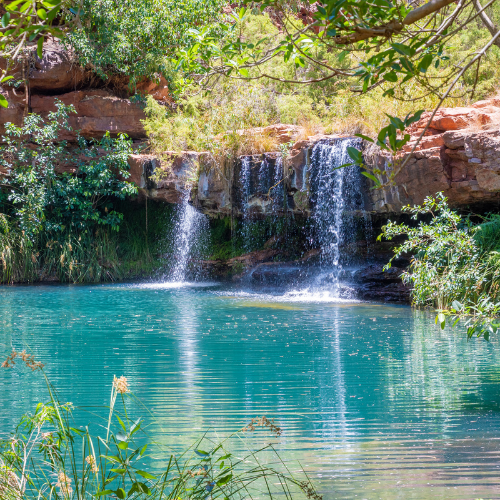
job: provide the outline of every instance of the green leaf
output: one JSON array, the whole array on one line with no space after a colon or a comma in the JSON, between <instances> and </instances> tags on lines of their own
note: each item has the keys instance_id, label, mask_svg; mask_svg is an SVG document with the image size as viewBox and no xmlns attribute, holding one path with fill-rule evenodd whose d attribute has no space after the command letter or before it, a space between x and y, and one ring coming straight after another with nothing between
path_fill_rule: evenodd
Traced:
<instances>
[{"instance_id":1,"label":"green leaf","mask_svg":"<svg viewBox=\"0 0 500 500\"><path fill-rule=\"evenodd\" d=\"M129 497L131 497L133 493L134 493L140 490L139 489L137 483L133 483L132 486L129 491L127 495Z\"/></svg>"},{"instance_id":2,"label":"green leaf","mask_svg":"<svg viewBox=\"0 0 500 500\"><path fill-rule=\"evenodd\" d=\"M6 108L7 108L9 104L8 103L7 99L1 94L0 95L0 106Z\"/></svg>"},{"instance_id":3,"label":"green leaf","mask_svg":"<svg viewBox=\"0 0 500 500\"><path fill-rule=\"evenodd\" d=\"M415 54L416 50L413 48L403 44L397 43L392 43L391 46L394 50L403 55L411 57Z\"/></svg>"},{"instance_id":4,"label":"green leaf","mask_svg":"<svg viewBox=\"0 0 500 500\"><path fill-rule=\"evenodd\" d=\"M383 79L389 82L393 82L393 83L398 81L398 77L396 73L394 71L390 71L392 72L386 73L383 75Z\"/></svg>"},{"instance_id":5,"label":"green leaf","mask_svg":"<svg viewBox=\"0 0 500 500\"><path fill-rule=\"evenodd\" d=\"M354 147L349 147L348 146L347 151L352 160L358 164L363 162L363 157L361 151Z\"/></svg>"},{"instance_id":6,"label":"green leaf","mask_svg":"<svg viewBox=\"0 0 500 500\"><path fill-rule=\"evenodd\" d=\"M232 473L231 473L218 480L216 484L220 487L226 484L231 480L233 476Z\"/></svg>"},{"instance_id":7,"label":"green leaf","mask_svg":"<svg viewBox=\"0 0 500 500\"><path fill-rule=\"evenodd\" d=\"M140 426L141 418L138 418L135 423L131 426L130 431L130 435L132 435L140 429Z\"/></svg>"},{"instance_id":8,"label":"green leaf","mask_svg":"<svg viewBox=\"0 0 500 500\"><path fill-rule=\"evenodd\" d=\"M106 495L113 493L113 491L108 489L106 489L101 491L97 493L96 492L94 496L98 497Z\"/></svg>"},{"instance_id":9,"label":"green leaf","mask_svg":"<svg viewBox=\"0 0 500 500\"><path fill-rule=\"evenodd\" d=\"M41 8L37 10L37 13L38 17L44 21L47 19L47 11L45 9Z\"/></svg>"},{"instance_id":10,"label":"green leaf","mask_svg":"<svg viewBox=\"0 0 500 500\"><path fill-rule=\"evenodd\" d=\"M128 446L128 442L124 441L121 442L117 444L119 445L117 445L119 449L123 450L127 450L129 445Z\"/></svg>"},{"instance_id":11,"label":"green leaf","mask_svg":"<svg viewBox=\"0 0 500 500\"><path fill-rule=\"evenodd\" d=\"M114 469L110 469L112 473L113 472L117 474L124 474L126 471L126 469L122 468L118 468Z\"/></svg>"},{"instance_id":12,"label":"green leaf","mask_svg":"<svg viewBox=\"0 0 500 500\"><path fill-rule=\"evenodd\" d=\"M5 9L8 11L12 12L16 11L17 7L23 0L16 0L12 2L9 2L11 3L5 5Z\"/></svg>"},{"instance_id":13,"label":"green leaf","mask_svg":"<svg viewBox=\"0 0 500 500\"><path fill-rule=\"evenodd\" d=\"M149 495L151 494L151 490L149 488L146 484L141 482L137 482L138 487L141 491L147 495Z\"/></svg>"},{"instance_id":14,"label":"green leaf","mask_svg":"<svg viewBox=\"0 0 500 500\"><path fill-rule=\"evenodd\" d=\"M39 38L37 42L37 55L41 60L43 57L43 48L44 38L43 36Z\"/></svg>"},{"instance_id":15,"label":"green leaf","mask_svg":"<svg viewBox=\"0 0 500 500\"><path fill-rule=\"evenodd\" d=\"M455 311L459 312L458 311L462 310L463 306L459 301L455 300L452 303L452 307Z\"/></svg>"},{"instance_id":16,"label":"green leaf","mask_svg":"<svg viewBox=\"0 0 500 500\"><path fill-rule=\"evenodd\" d=\"M249 77L249 73L247 68L238 68L238 71L244 78L248 78Z\"/></svg>"},{"instance_id":17,"label":"green leaf","mask_svg":"<svg viewBox=\"0 0 500 500\"><path fill-rule=\"evenodd\" d=\"M377 187L380 186L380 181L372 174L366 171L362 171L361 174L373 181Z\"/></svg>"},{"instance_id":18,"label":"green leaf","mask_svg":"<svg viewBox=\"0 0 500 500\"><path fill-rule=\"evenodd\" d=\"M198 449L196 450L194 450L197 455L204 458L209 456L209 453L205 451Z\"/></svg>"},{"instance_id":19,"label":"green leaf","mask_svg":"<svg viewBox=\"0 0 500 500\"><path fill-rule=\"evenodd\" d=\"M355 134L355 136L361 138L366 141L373 143L374 143L374 140L369 137L362 134Z\"/></svg>"},{"instance_id":20,"label":"green leaf","mask_svg":"<svg viewBox=\"0 0 500 500\"><path fill-rule=\"evenodd\" d=\"M340 62L342 62L344 60L348 53L348 51L342 51L338 56L339 63Z\"/></svg>"},{"instance_id":21,"label":"green leaf","mask_svg":"<svg viewBox=\"0 0 500 500\"><path fill-rule=\"evenodd\" d=\"M136 470L135 472L140 475L146 479L156 480L157 478L157 477L147 472L140 470Z\"/></svg>"},{"instance_id":22,"label":"green leaf","mask_svg":"<svg viewBox=\"0 0 500 500\"><path fill-rule=\"evenodd\" d=\"M446 318L444 314L442 313L438 313L438 314L436 317L435 323L440 325L441 329L444 329L446 325Z\"/></svg>"},{"instance_id":23,"label":"green leaf","mask_svg":"<svg viewBox=\"0 0 500 500\"><path fill-rule=\"evenodd\" d=\"M52 22L60 11L60 7L58 4L58 6L54 8L47 13L47 20L48 22Z\"/></svg>"},{"instance_id":24,"label":"green leaf","mask_svg":"<svg viewBox=\"0 0 500 500\"><path fill-rule=\"evenodd\" d=\"M126 498L126 494L124 489L123 488L119 488L114 492L117 497L121 500L124 500Z\"/></svg>"},{"instance_id":25,"label":"green leaf","mask_svg":"<svg viewBox=\"0 0 500 500\"><path fill-rule=\"evenodd\" d=\"M118 415L115 415L120 425L125 433L126 433L126 427L124 423Z\"/></svg>"},{"instance_id":26,"label":"green leaf","mask_svg":"<svg viewBox=\"0 0 500 500\"><path fill-rule=\"evenodd\" d=\"M417 67L420 72L424 72L424 74L432 63L433 59L433 58L432 54L426 54L422 59L418 65Z\"/></svg>"},{"instance_id":27,"label":"green leaf","mask_svg":"<svg viewBox=\"0 0 500 500\"><path fill-rule=\"evenodd\" d=\"M5 77L0 80L0 83L3 83L8 81L14 78L12 75L10 75Z\"/></svg>"},{"instance_id":28,"label":"green leaf","mask_svg":"<svg viewBox=\"0 0 500 500\"><path fill-rule=\"evenodd\" d=\"M10 14L11 13L7 12L2 16L1 23L2 27L5 28L9 25L10 19Z\"/></svg>"}]
</instances>

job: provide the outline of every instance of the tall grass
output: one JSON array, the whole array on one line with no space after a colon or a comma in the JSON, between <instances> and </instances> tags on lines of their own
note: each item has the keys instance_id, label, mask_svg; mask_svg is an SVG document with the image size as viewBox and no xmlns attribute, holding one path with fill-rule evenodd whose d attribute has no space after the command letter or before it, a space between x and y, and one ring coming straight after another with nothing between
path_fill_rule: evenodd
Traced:
<instances>
[{"instance_id":1,"label":"tall grass","mask_svg":"<svg viewBox=\"0 0 500 500\"><path fill-rule=\"evenodd\" d=\"M151 415L132 394L126 377L115 377L111 388L110 405L104 409L108 417L99 417L95 411L89 416L93 419L89 426L77 428L72 416L73 404L60 402L43 369L43 365L25 352L13 351L2 365L6 369L13 369L18 361L44 376L50 401L46 404L39 403L33 414L24 416L12 437L0 443L0 497L4 500L48 500L121 499L183 500L276 498L321 500L307 476L296 477L281 458L272 444L236 454L232 451L233 442L245 443L244 436L260 427L273 434L276 440L282 431L273 421L264 417L252 419L248 425L224 439L210 439L207 434L182 453L172 453L150 439L145 430L145 424ZM143 464L151 463L152 456L162 454L166 466L160 471ZM130 414L141 409L143 417L132 419Z\"/></svg>"},{"instance_id":2,"label":"tall grass","mask_svg":"<svg viewBox=\"0 0 500 500\"><path fill-rule=\"evenodd\" d=\"M69 231L60 232L56 231L39 233L36 237L30 237L16 228L5 214L0 213L0 283L11 283L49 281L56 281L72 283L88 283L112 281L150 276L164 264L160 254L165 251L166 243L163 238L171 222L173 209L170 205L149 204L148 215L148 223L146 227L146 207L130 201L118 203L125 216L118 232L102 226L76 234Z\"/></svg>"}]
</instances>

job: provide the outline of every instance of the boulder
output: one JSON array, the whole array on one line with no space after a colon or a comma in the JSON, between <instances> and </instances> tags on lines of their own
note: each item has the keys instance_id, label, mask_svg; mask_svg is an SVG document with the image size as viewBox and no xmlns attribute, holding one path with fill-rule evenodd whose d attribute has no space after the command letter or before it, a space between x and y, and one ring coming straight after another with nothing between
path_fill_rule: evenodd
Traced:
<instances>
[{"instance_id":1,"label":"boulder","mask_svg":"<svg viewBox=\"0 0 500 500\"><path fill-rule=\"evenodd\" d=\"M30 92L37 92L51 94L61 93L76 90L82 86L90 78L90 73L79 66L76 62L72 53L64 48L60 42L50 37L44 44L43 49L43 55L40 59L36 54L36 48L33 47L27 59L17 63L11 67L10 74L18 81L23 82L28 79ZM6 68L6 61L0 58L0 69Z\"/></svg>"},{"instance_id":2,"label":"boulder","mask_svg":"<svg viewBox=\"0 0 500 500\"><path fill-rule=\"evenodd\" d=\"M113 137L122 132L135 139L146 138L146 133L141 122L145 117L143 109L140 105L129 100L120 98L105 90L92 90L88 91L79 91L63 94L59 96L31 95L31 111L46 117L50 111L56 111L56 98L67 105L74 105L77 114L70 115L69 122L74 131L62 133L60 140L76 140L76 131L80 131L82 136L88 138L101 138L108 130Z\"/></svg>"}]
</instances>

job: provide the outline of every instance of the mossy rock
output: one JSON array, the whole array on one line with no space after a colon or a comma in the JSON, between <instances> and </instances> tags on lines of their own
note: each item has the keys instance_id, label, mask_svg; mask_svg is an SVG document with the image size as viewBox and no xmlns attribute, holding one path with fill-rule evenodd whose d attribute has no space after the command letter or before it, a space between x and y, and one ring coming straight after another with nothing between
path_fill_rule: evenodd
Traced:
<instances>
[{"instance_id":1,"label":"mossy rock","mask_svg":"<svg viewBox=\"0 0 500 500\"><path fill-rule=\"evenodd\" d=\"M304 211L309 209L309 197L307 192L303 191L297 191L293 196L293 198L296 208Z\"/></svg>"}]
</instances>

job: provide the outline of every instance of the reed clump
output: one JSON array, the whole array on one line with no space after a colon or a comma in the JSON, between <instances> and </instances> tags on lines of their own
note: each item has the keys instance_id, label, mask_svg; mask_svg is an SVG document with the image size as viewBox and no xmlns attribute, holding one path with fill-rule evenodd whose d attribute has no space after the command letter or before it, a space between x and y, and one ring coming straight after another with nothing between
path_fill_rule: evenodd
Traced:
<instances>
[{"instance_id":1,"label":"reed clump","mask_svg":"<svg viewBox=\"0 0 500 500\"><path fill-rule=\"evenodd\" d=\"M182 500L280 498L322 500L305 473L297 477L291 473L289 465L282 461L272 443L255 450L235 453L231 450L233 441L242 442L241 430L224 439L210 439L207 434L183 452L173 453L158 443L154 443L145 432L145 422L149 416L133 419L129 416L141 406L131 391L131 383L127 377L113 377L108 418L100 418L97 411L93 411L91 425L78 428L73 419L73 404L60 402L42 367L39 367L48 388L49 400L47 404L38 403L34 413L25 415L11 438L0 441L0 499L5 500L72 500L121 499ZM264 417L252 420L245 429L254 431L258 427L267 428L277 437L283 431L271 420ZM152 464L152 456L165 456L167 465L161 471L143 464ZM11 354L4 368L14 369ZM96 435L89 430L94 427L102 429ZM25 356L17 353L14 359Z\"/></svg>"}]
</instances>

